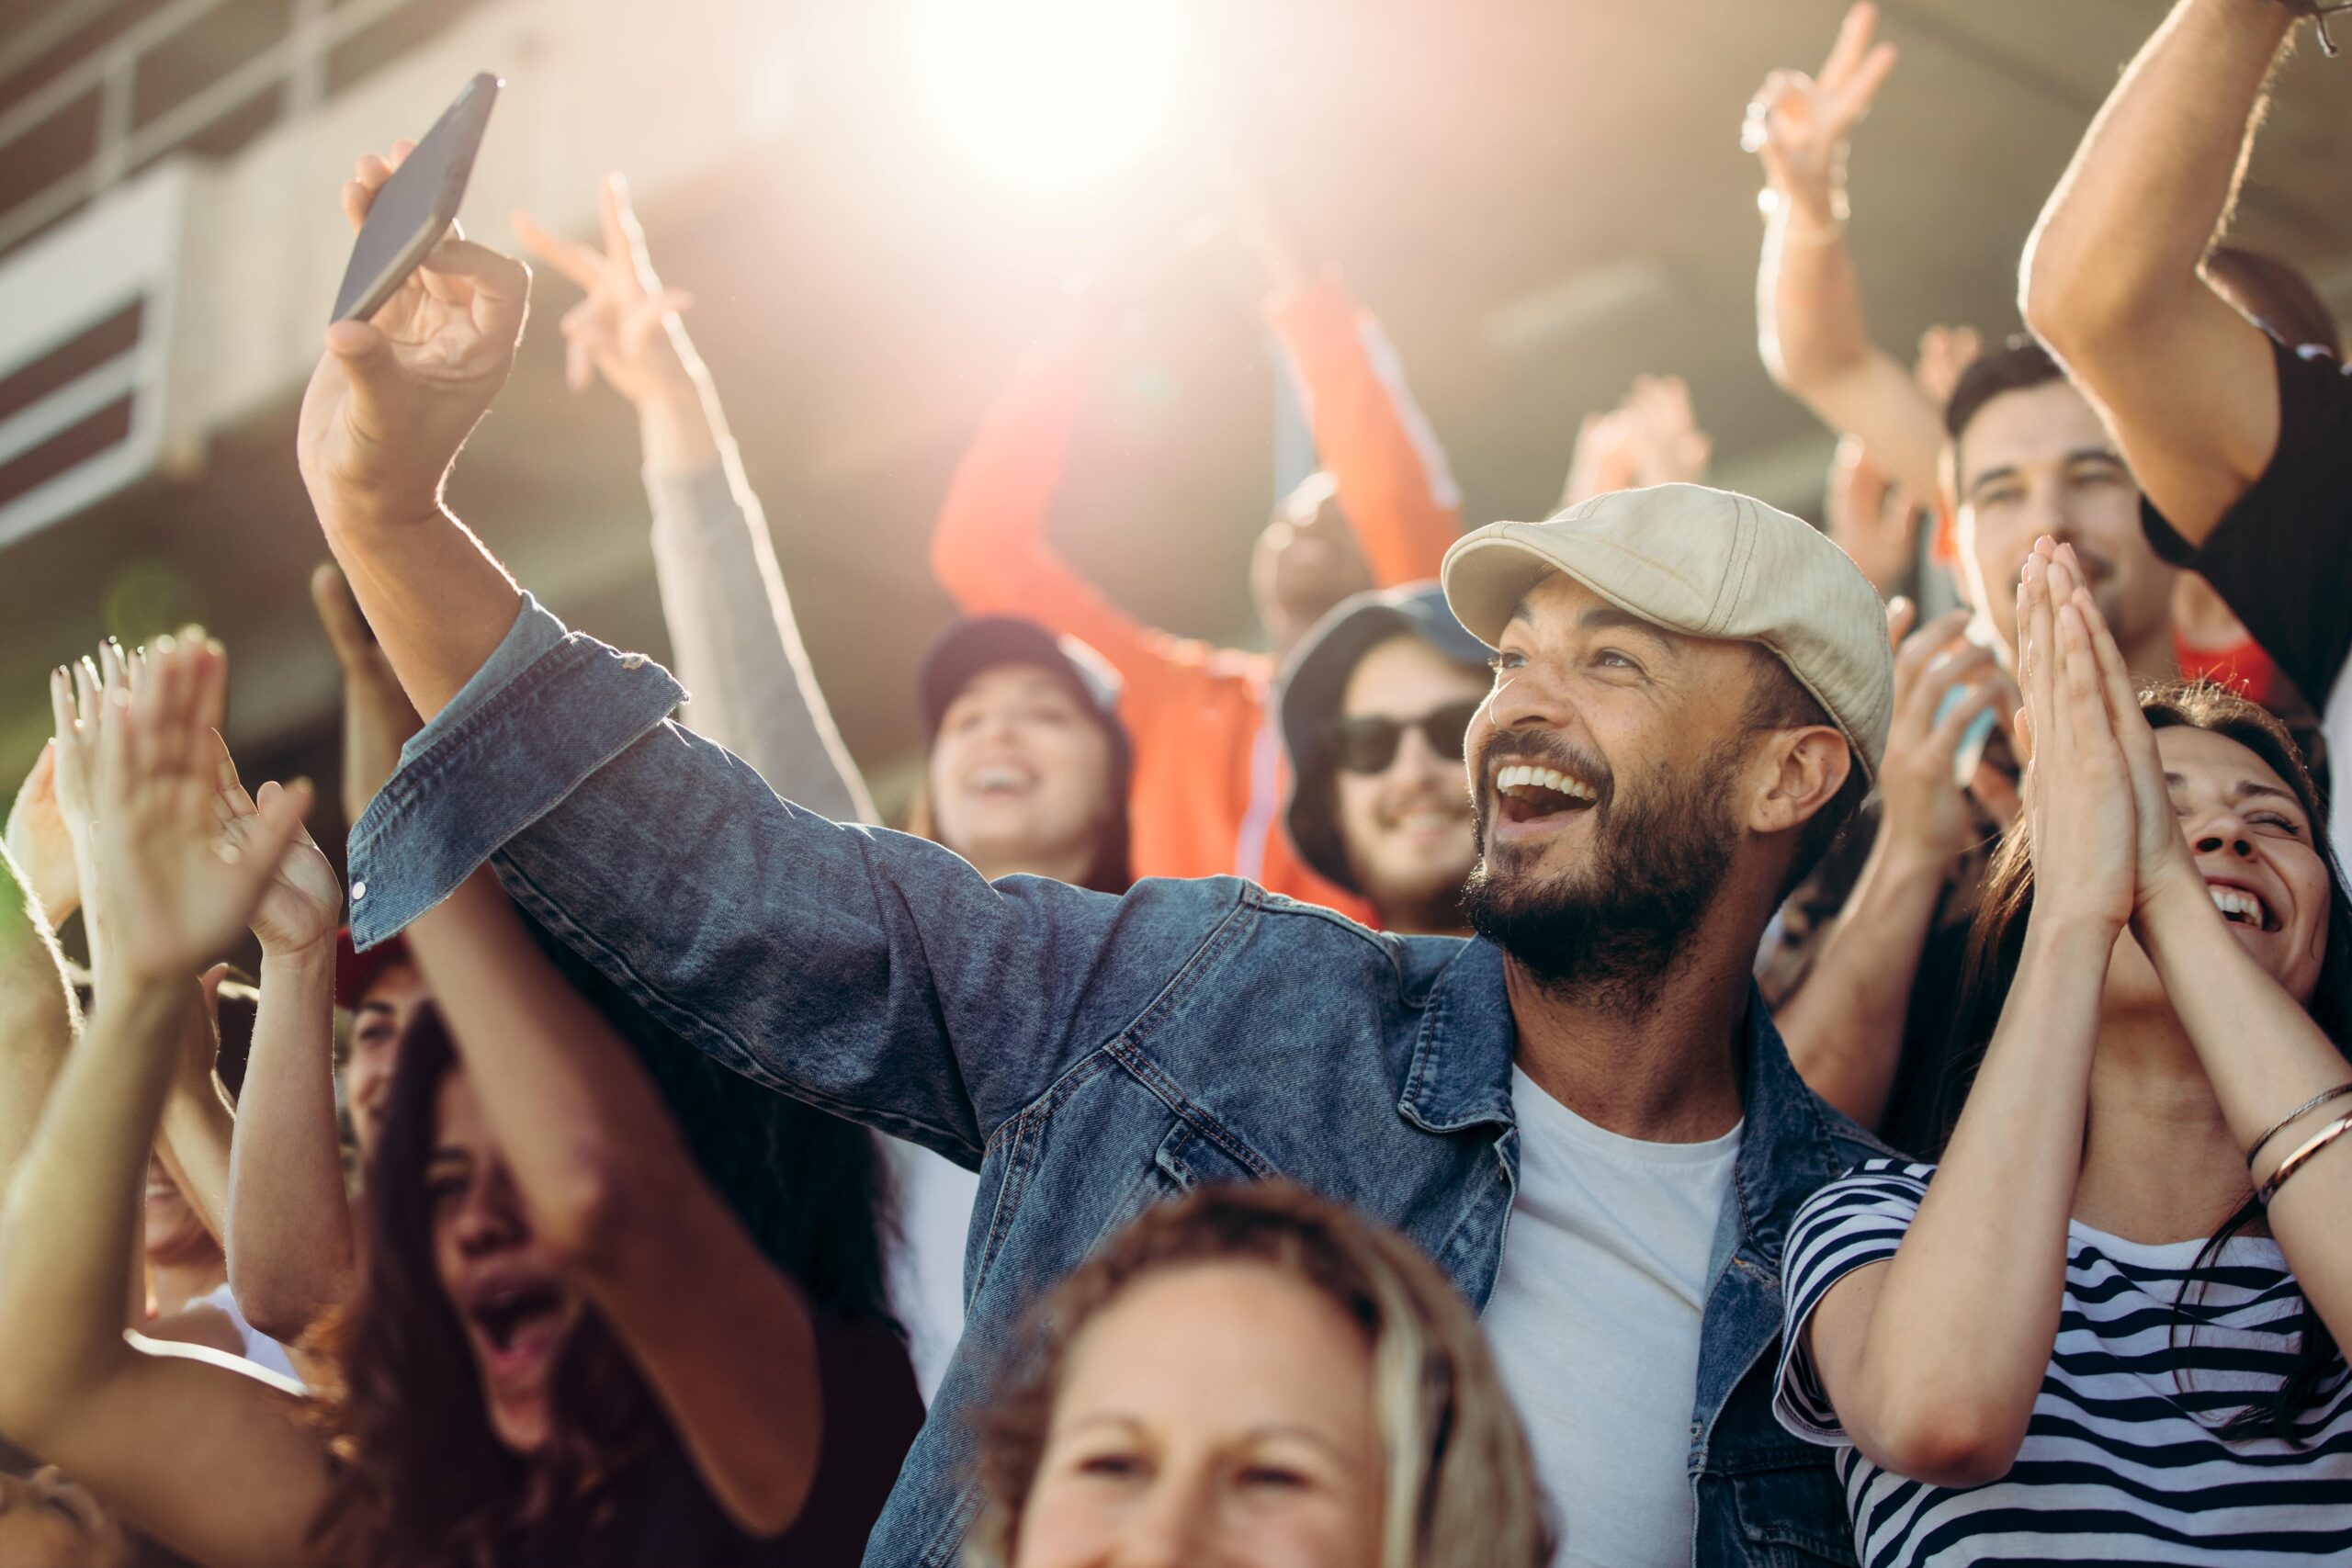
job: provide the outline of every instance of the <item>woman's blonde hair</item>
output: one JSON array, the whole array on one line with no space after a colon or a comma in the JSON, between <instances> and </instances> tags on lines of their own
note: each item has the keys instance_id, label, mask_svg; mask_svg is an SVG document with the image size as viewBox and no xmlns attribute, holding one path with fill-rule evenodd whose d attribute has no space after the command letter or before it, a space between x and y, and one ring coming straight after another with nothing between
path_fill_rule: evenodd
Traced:
<instances>
[{"instance_id":1,"label":"woman's blonde hair","mask_svg":"<svg viewBox=\"0 0 2352 1568\"><path fill-rule=\"evenodd\" d=\"M1372 1351L1374 1404L1385 1455L1381 1568L1541 1568L1552 1550L1526 1440L1470 1308L1431 1262L1401 1235L1287 1181L1206 1187L1146 1212L1064 1280L1032 1316L994 1398L981 1405L979 1473L988 1498L967 1554L970 1568L1003 1568L1012 1561L1072 1345L1090 1324L1135 1283L1172 1268L1223 1262L1261 1263L1318 1292L1362 1329Z\"/></svg>"}]
</instances>

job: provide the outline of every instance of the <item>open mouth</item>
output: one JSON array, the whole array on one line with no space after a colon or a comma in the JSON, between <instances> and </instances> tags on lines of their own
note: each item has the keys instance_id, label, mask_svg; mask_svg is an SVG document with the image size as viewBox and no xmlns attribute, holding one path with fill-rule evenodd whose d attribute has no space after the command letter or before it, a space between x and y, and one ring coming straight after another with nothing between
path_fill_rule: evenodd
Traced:
<instances>
[{"instance_id":1,"label":"open mouth","mask_svg":"<svg viewBox=\"0 0 2352 1568\"><path fill-rule=\"evenodd\" d=\"M975 796L1001 799L1016 798L1028 793L1035 786L1035 775L1029 770L1012 764L989 764L974 770L967 779L967 791Z\"/></svg>"},{"instance_id":2,"label":"open mouth","mask_svg":"<svg viewBox=\"0 0 2352 1568\"><path fill-rule=\"evenodd\" d=\"M2263 899L2249 889L2233 884L2209 883L2209 893L2216 908L2227 922L2263 931L2274 931L2278 929L2278 921Z\"/></svg>"},{"instance_id":3,"label":"open mouth","mask_svg":"<svg viewBox=\"0 0 2352 1568\"><path fill-rule=\"evenodd\" d=\"M1598 804L1599 790L1587 781L1546 765L1508 764L1495 771L1494 781L1501 820L1513 825L1530 824L1587 809Z\"/></svg>"},{"instance_id":4,"label":"open mouth","mask_svg":"<svg viewBox=\"0 0 2352 1568\"><path fill-rule=\"evenodd\" d=\"M467 1313L485 1346L496 1359L526 1359L548 1348L560 1325L563 1304L561 1293L551 1284L532 1283L493 1289L471 1302Z\"/></svg>"}]
</instances>

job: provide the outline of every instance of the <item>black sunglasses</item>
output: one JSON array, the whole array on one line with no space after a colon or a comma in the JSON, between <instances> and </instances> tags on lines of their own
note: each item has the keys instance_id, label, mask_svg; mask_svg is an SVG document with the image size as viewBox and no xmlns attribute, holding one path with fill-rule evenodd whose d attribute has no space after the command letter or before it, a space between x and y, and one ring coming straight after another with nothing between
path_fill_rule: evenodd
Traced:
<instances>
[{"instance_id":1,"label":"black sunglasses","mask_svg":"<svg viewBox=\"0 0 2352 1568\"><path fill-rule=\"evenodd\" d=\"M1364 716L1340 719L1334 726L1335 759L1340 768L1357 774L1377 774L1392 765L1406 731L1419 729L1440 757L1459 761L1464 756L1466 732L1481 705L1480 701L1467 701L1434 709L1418 718L1402 720L1380 716Z\"/></svg>"}]
</instances>

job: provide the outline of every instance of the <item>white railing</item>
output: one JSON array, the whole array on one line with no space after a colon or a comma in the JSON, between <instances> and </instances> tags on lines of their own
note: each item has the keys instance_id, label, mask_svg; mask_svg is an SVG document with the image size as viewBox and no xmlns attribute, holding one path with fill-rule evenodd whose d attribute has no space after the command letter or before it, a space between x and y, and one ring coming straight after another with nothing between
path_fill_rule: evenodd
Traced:
<instances>
[{"instance_id":1,"label":"white railing","mask_svg":"<svg viewBox=\"0 0 2352 1568\"><path fill-rule=\"evenodd\" d=\"M328 55L337 45L416 0L286 0L286 28L272 41L143 125L134 123L135 92L141 61L222 8L230 0L173 0L89 55L72 64L0 111L0 152L30 136L62 111L95 95L98 107L96 130L86 158L71 172L0 212L0 254L82 207L145 165L197 137L268 92L280 94L280 116L302 114L326 97ZM23 29L0 53L0 69L30 61L106 6L105 0L64 0Z\"/></svg>"}]
</instances>

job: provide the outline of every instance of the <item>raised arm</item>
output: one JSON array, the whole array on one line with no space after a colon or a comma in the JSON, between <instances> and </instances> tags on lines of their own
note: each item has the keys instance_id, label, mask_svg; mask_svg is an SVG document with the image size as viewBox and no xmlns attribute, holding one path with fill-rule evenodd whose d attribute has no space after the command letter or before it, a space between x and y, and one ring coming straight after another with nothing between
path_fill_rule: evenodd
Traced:
<instances>
[{"instance_id":1,"label":"raised arm","mask_svg":"<svg viewBox=\"0 0 2352 1568\"><path fill-rule=\"evenodd\" d=\"M1881 1466L1932 1484L1964 1487L1996 1480L2013 1465L2054 1347L2064 1295L2067 1230L2083 1150L2090 1074L2109 953L2132 909L2135 819L2125 763L2107 720L2098 665L2066 570L2040 556L2030 561L2019 606L2033 761L2027 786L2036 891L2020 959L1994 1035L1937 1174L1892 1260L1859 1268L1828 1288L1804 1328L1822 1386L1854 1446Z\"/></svg>"},{"instance_id":2,"label":"raised arm","mask_svg":"<svg viewBox=\"0 0 2352 1568\"><path fill-rule=\"evenodd\" d=\"M569 380L576 392L599 375L631 402L639 414L657 578L680 677L691 696L681 720L750 761L783 796L838 820L878 820L863 779L841 739L803 646L761 507L749 484L709 374L680 319L691 299L659 283L619 175L600 187L603 250L550 232L525 215L515 215L516 230L528 250L587 293L563 318Z\"/></svg>"},{"instance_id":3,"label":"raised arm","mask_svg":"<svg viewBox=\"0 0 2352 1568\"><path fill-rule=\"evenodd\" d=\"M414 708L426 718L438 712L485 662L514 623L523 600L503 568L440 502L443 480L459 448L511 372L527 307L528 273L518 262L471 242L445 239L370 321L347 321L332 325L304 397L298 429L298 463L328 542ZM356 230L393 167L413 146L403 141L386 159L366 154L343 189L345 213Z\"/></svg>"},{"instance_id":4,"label":"raised arm","mask_svg":"<svg viewBox=\"0 0 2352 1568\"><path fill-rule=\"evenodd\" d=\"M1338 502L1380 587L1436 578L1444 552L1461 535L1461 495L1433 431L1407 384L1399 357L1375 317L1356 304L1335 268L1307 269L1290 243L1262 223L1254 235L1270 287L1264 308L1302 392L1317 457L1335 482Z\"/></svg>"},{"instance_id":5,"label":"raised arm","mask_svg":"<svg viewBox=\"0 0 2352 1568\"><path fill-rule=\"evenodd\" d=\"M1880 784L1881 826L1861 874L1801 986L1775 1009L1775 1020L1801 1077L1821 1097L1865 1126L1875 1126L1884 1114L1905 1043L1912 992L1934 919L1957 861L1979 838L1965 788L1953 775L1970 726L2005 703L2009 689L1989 652L1964 637L1969 612L1957 610L1911 633L1912 607L1900 601L1890 612L1890 632L1898 638L1894 716ZM1946 699L1955 689L1962 695L1947 709Z\"/></svg>"},{"instance_id":6,"label":"raised arm","mask_svg":"<svg viewBox=\"0 0 2352 1568\"><path fill-rule=\"evenodd\" d=\"M2130 773L2139 833L2134 932L2191 1043L2232 1131L2250 1154L2250 1177L2258 1191L2301 1145L2352 1109L2352 1101L2324 1097L2352 1080L2352 1066L2307 1010L2257 962L2220 915L2178 816L2160 753L2120 653L2085 592L2077 601L2092 625L2110 718ZM2352 1195L2352 1145L2318 1155L2280 1186L2264 1216L2306 1299L2341 1346L2352 1336L2352 1246L2343 1224Z\"/></svg>"},{"instance_id":7,"label":"raised arm","mask_svg":"<svg viewBox=\"0 0 2352 1568\"><path fill-rule=\"evenodd\" d=\"M218 722L225 680L219 650L198 641L161 646L129 702L110 715L99 736L96 866L117 944L90 1027L60 1074L0 1211L0 1341L38 1351L0 1358L0 1431L68 1471L130 1523L211 1568L296 1560L326 1483L325 1454L289 1393L207 1352L127 1340L117 1314L129 1288L139 1188L174 1068L173 1053L190 976L211 951L231 940L300 821L306 791L280 797L251 841L256 854L233 863L217 852L208 731Z\"/></svg>"},{"instance_id":8,"label":"raised arm","mask_svg":"<svg viewBox=\"0 0 2352 1568\"><path fill-rule=\"evenodd\" d=\"M1055 548L1046 536L1053 501L1066 472L1081 408L1107 352L1108 325L1100 301L1090 295L1072 301L1069 316L1017 366L1011 380L987 412L950 480L933 537L930 557L935 578L966 614L1023 615L1086 642L1116 667L1123 680L1123 705L1132 716L1167 698L1183 671L1200 666L1211 651L1204 646L1144 626L1109 600Z\"/></svg>"},{"instance_id":9,"label":"raised arm","mask_svg":"<svg viewBox=\"0 0 2352 1568\"><path fill-rule=\"evenodd\" d=\"M356 1247L341 1156L333 1074L334 971L343 887L306 831L285 852L250 920L261 946L260 999L231 1150L228 1188L230 1222L223 1240L232 1292L250 1324L284 1344L296 1345L330 1312L348 1302L356 1279ZM266 783L257 800L243 788L225 745L215 755L214 814L232 841L241 844L259 830L280 786Z\"/></svg>"},{"instance_id":10,"label":"raised arm","mask_svg":"<svg viewBox=\"0 0 2352 1568\"><path fill-rule=\"evenodd\" d=\"M1750 106L1745 141L1764 164L1770 204L1758 280L1758 350L1771 378L1835 431L1860 438L1880 468L1918 496L1936 495L1943 435L1940 414L1900 361L1870 340L1857 272L1845 237L1849 209L1844 174L1849 138L1897 60L1894 45L1873 42L1878 7L1865 0L1852 7L1817 78L1789 70L1773 72Z\"/></svg>"},{"instance_id":11,"label":"raised arm","mask_svg":"<svg viewBox=\"0 0 2352 1568\"><path fill-rule=\"evenodd\" d=\"M2247 156L2267 76L2296 18L2287 5L2253 0L2180 0L2126 72L2098 117L2037 225L2024 258L2021 307L2027 321L2103 410L2147 497L2189 544L2200 544L2267 467L2279 441L2280 407L2271 348L2264 333L2213 290L2199 269L2223 223Z\"/></svg>"},{"instance_id":12,"label":"raised arm","mask_svg":"<svg viewBox=\"0 0 2352 1568\"><path fill-rule=\"evenodd\" d=\"M813 1325L801 1291L763 1257L749 1234L701 1176L645 1070L596 1010L570 987L537 947L493 877L480 871L411 930L411 941L535 1226L605 1315L650 1383L714 1495L741 1527L764 1536L783 1531L801 1511L816 1470L824 1418Z\"/></svg>"}]
</instances>

